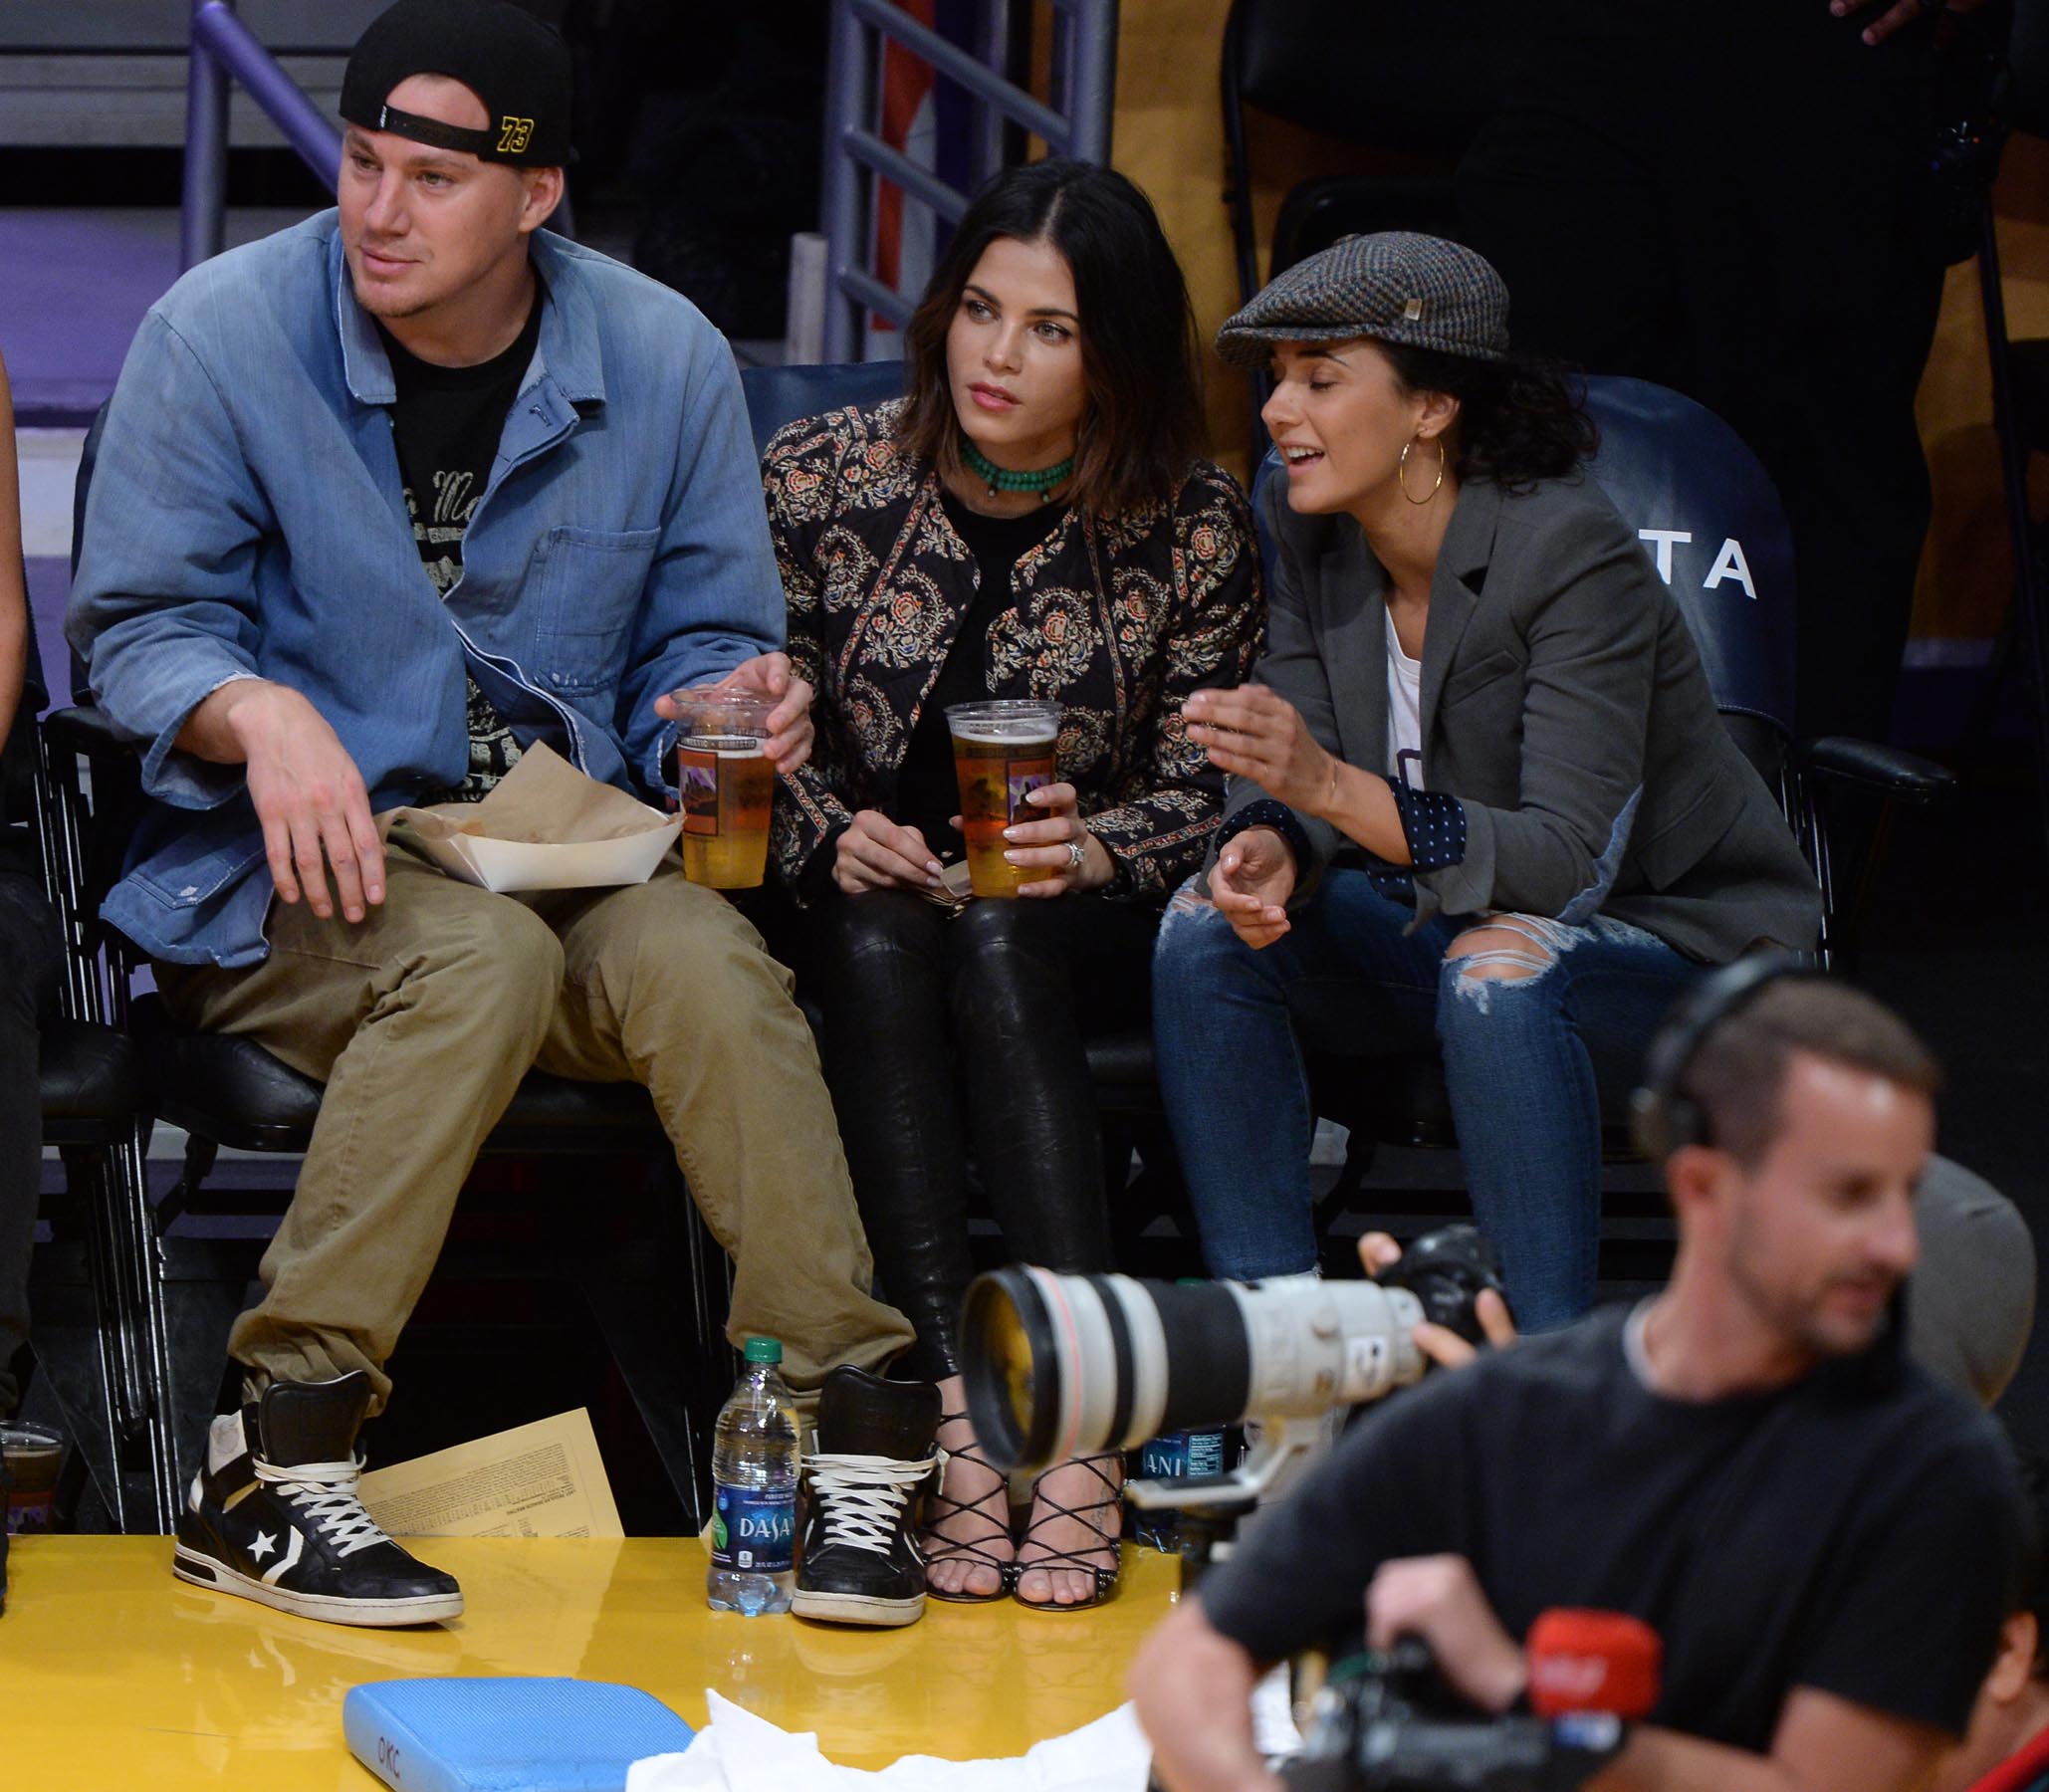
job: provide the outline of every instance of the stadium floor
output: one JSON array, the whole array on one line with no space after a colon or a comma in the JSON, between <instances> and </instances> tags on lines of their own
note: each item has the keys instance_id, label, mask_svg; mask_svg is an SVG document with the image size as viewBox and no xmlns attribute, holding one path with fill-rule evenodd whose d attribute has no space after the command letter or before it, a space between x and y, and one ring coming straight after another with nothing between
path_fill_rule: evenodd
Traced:
<instances>
[{"instance_id":1,"label":"stadium floor","mask_svg":"<svg viewBox=\"0 0 2049 1792\"><path fill-rule=\"evenodd\" d=\"M899 1631L863 1631L709 1613L703 1602L705 1551L696 1539L436 1539L420 1552L461 1578L470 1612L456 1624L395 1631L353 1630L302 1620L174 1581L165 1538L40 1535L16 1543L0 1644L7 1692L6 1783L96 1791L144 1782L157 1789L260 1785L268 1792L364 1792L377 1782L344 1748L340 1708L346 1689L365 1680L434 1676L569 1676L641 1686L695 1726L705 1723L707 1686L788 1730L814 1730L826 1756L848 1766L878 1768L909 1752L964 1758L1012 1755L1098 1717L1122 1701L1123 1671L1144 1632L1167 1610L1179 1577L1176 1561L1148 1550L1128 1551L1121 1596L1100 1610L1042 1616L1006 1601L979 1607L931 1602L922 1622Z\"/></svg>"}]
</instances>

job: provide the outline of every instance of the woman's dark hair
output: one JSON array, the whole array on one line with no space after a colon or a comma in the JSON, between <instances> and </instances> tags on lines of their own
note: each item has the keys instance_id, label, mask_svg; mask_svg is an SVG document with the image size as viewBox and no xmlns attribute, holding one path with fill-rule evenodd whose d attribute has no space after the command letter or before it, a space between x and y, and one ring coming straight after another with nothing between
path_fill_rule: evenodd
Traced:
<instances>
[{"instance_id":1,"label":"woman's dark hair","mask_svg":"<svg viewBox=\"0 0 2049 1792\"><path fill-rule=\"evenodd\" d=\"M1518 356L1492 361L1374 338L1404 387L1411 391L1439 391L1459 400L1454 471L1462 481L1478 474L1508 490L1526 490L1542 479L1569 477L1599 446L1596 426L1583 407L1583 388L1575 373L1558 363Z\"/></svg>"},{"instance_id":2,"label":"woman's dark hair","mask_svg":"<svg viewBox=\"0 0 2049 1792\"><path fill-rule=\"evenodd\" d=\"M1064 257L1074 282L1086 402L1077 436L1075 489L1082 504L1097 515L1111 515L1173 498L1202 450L1204 427L1196 332L1184 278L1150 201L1130 180L1108 168L1055 158L1008 169L984 188L964 215L905 333L907 404L897 434L908 450L939 465L963 440L948 377L946 343L965 286L992 240L1045 241Z\"/></svg>"}]
</instances>

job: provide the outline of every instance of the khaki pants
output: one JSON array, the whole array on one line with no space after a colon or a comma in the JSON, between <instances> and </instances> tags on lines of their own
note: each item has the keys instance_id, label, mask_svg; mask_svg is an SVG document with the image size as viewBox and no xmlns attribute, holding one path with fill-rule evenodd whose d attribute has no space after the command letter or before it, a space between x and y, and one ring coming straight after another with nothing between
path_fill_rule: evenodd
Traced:
<instances>
[{"instance_id":1,"label":"khaki pants","mask_svg":"<svg viewBox=\"0 0 2049 1792\"><path fill-rule=\"evenodd\" d=\"M500 896L447 877L402 846L391 841L386 900L360 924L317 919L304 903L272 905L269 959L250 970L158 966L166 1006L186 1025L249 1034L287 1063L328 1085L294 1199L260 1268L266 1297L236 1322L228 1348L257 1384L369 1372L379 1411L391 1386L382 1369L425 1283L474 1157L531 1064L584 1081L638 1081L648 1088L699 1210L736 1264L728 1337L765 1333L783 1340L787 1379L806 1389L841 1362L874 1370L911 1340L909 1322L870 1295L871 1264L809 1029L791 998L791 980L747 922L718 894L688 883L672 856L645 885Z\"/></svg>"}]
</instances>

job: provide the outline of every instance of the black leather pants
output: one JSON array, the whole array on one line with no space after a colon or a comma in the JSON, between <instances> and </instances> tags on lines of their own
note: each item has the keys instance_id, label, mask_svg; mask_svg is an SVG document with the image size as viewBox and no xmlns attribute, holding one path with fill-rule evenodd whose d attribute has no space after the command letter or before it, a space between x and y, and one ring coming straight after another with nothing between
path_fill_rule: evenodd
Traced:
<instances>
[{"instance_id":1,"label":"black leather pants","mask_svg":"<svg viewBox=\"0 0 2049 1792\"><path fill-rule=\"evenodd\" d=\"M54 1012L60 965L57 932L37 881L0 863L0 1417L13 1412L18 1392L10 1361L28 1335L27 1276L41 1189L41 1134L38 1013Z\"/></svg>"},{"instance_id":2,"label":"black leather pants","mask_svg":"<svg viewBox=\"0 0 2049 1792\"><path fill-rule=\"evenodd\" d=\"M886 1295L910 1317L919 1339L900 1369L934 1379L956 1372L958 1308L972 1272L967 1233L967 1157L971 1148L1010 1257L1065 1272L1104 1272L1113 1267L1098 1123L1083 1047L1087 1036L1144 1024L1156 910L1087 897L977 901L955 917L907 891L832 897L816 914L815 969L825 1012L824 1064L859 1205Z\"/></svg>"}]
</instances>

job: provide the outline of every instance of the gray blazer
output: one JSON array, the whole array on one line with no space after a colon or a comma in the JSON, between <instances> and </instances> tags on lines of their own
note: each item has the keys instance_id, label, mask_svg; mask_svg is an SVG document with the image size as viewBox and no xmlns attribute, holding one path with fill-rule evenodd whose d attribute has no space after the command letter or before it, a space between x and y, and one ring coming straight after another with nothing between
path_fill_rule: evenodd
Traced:
<instances>
[{"instance_id":1,"label":"gray blazer","mask_svg":"<svg viewBox=\"0 0 2049 1792\"><path fill-rule=\"evenodd\" d=\"M1820 925L1820 893L1777 805L1718 716L1686 619L1626 524L1591 483L1545 482L1523 495L1476 479L1461 489L1434 574L1420 688L1424 786L1459 797L1469 826L1464 862L1416 876L1418 919L1520 911L1582 925L1599 912L1636 924L1698 961L1727 962L1755 941L1811 949ZM1259 517L1276 549L1269 592L1268 652L1254 676L1294 703L1316 740L1352 765L1387 771L1386 575L1351 517L1300 517L1287 507L1283 480L1266 482ZM1294 899L1305 898L1330 862L1363 854L1326 822L1299 815L1312 850ZM1232 781L1226 817L1266 793L1246 780Z\"/></svg>"}]
</instances>

